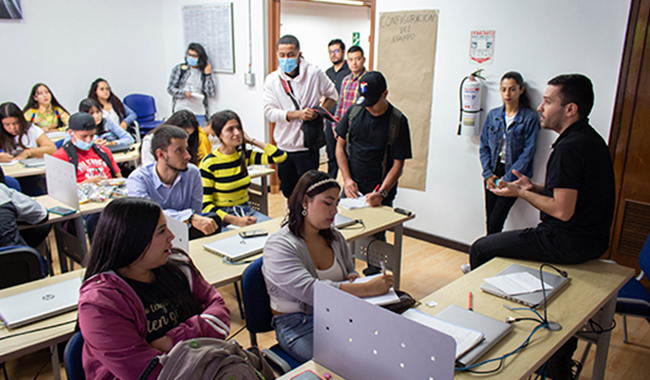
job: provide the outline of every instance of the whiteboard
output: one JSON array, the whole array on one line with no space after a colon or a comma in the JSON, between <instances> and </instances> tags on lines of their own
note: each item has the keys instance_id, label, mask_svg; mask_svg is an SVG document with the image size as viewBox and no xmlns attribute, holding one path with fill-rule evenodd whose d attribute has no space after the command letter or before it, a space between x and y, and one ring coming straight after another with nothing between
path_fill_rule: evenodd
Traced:
<instances>
[{"instance_id":1,"label":"whiteboard","mask_svg":"<svg viewBox=\"0 0 650 380\"><path fill-rule=\"evenodd\" d=\"M184 36L185 46L187 46L192 42L200 43L205 49L214 72L231 73L235 73L234 58L234 45L233 24L232 3L216 3L218 4L200 5L188 5L182 7Z\"/></svg>"}]
</instances>

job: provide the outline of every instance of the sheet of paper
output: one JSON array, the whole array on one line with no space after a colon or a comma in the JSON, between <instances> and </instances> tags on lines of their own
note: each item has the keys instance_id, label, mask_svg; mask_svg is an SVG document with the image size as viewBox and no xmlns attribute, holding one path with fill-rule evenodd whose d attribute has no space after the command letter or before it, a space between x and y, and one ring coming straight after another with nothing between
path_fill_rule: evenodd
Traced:
<instances>
[{"instance_id":1,"label":"sheet of paper","mask_svg":"<svg viewBox=\"0 0 650 380\"><path fill-rule=\"evenodd\" d=\"M479 331L470 329L447 322L425 313L416 309L410 309L401 314L403 316L436 330L444 333L452 337L456 342L456 359L457 359L473 348L484 339L484 334Z\"/></svg>"},{"instance_id":2,"label":"sheet of paper","mask_svg":"<svg viewBox=\"0 0 650 380\"><path fill-rule=\"evenodd\" d=\"M360 297L366 301L379 306L392 304L400 301L400 300L392 286L388 291L388 292L382 295L375 296L369 297ZM357 277L353 283L363 283L367 282L371 280L377 276L382 275L380 274L364 277Z\"/></svg>"},{"instance_id":3,"label":"sheet of paper","mask_svg":"<svg viewBox=\"0 0 650 380\"><path fill-rule=\"evenodd\" d=\"M527 272L520 272L483 279L488 283L496 287L507 295L514 295L530 293L543 290L540 280L538 278ZM551 285L544 283L544 287L547 289L553 289Z\"/></svg>"},{"instance_id":4,"label":"sheet of paper","mask_svg":"<svg viewBox=\"0 0 650 380\"><path fill-rule=\"evenodd\" d=\"M13 160L9 162L0 162L0 165L3 166L10 166L15 165L19 162L17 160Z\"/></svg>"},{"instance_id":5,"label":"sheet of paper","mask_svg":"<svg viewBox=\"0 0 650 380\"><path fill-rule=\"evenodd\" d=\"M360 208L369 207L369 205L366 201L366 200L365 196L361 196L357 198L344 198L340 199L339 203L339 207L340 206L347 209L355 209Z\"/></svg>"}]
</instances>

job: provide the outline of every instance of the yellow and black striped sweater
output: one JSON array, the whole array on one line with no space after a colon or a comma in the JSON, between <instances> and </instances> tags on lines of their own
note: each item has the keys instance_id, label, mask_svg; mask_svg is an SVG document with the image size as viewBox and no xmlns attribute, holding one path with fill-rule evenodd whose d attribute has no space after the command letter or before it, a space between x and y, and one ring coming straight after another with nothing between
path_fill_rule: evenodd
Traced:
<instances>
[{"instance_id":1,"label":"yellow and black striped sweater","mask_svg":"<svg viewBox=\"0 0 650 380\"><path fill-rule=\"evenodd\" d=\"M203 212L209 212L222 207L229 207L246 203L249 199L248 190L251 180L249 175L242 172L240 164L241 151L230 155L222 155L216 148L211 153L204 158L199 166L202 178L203 192ZM273 145L268 144L263 153L252 150L246 150L246 165L278 163L286 160L287 154ZM222 220L226 214L223 210L215 210Z\"/></svg>"}]
</instances>

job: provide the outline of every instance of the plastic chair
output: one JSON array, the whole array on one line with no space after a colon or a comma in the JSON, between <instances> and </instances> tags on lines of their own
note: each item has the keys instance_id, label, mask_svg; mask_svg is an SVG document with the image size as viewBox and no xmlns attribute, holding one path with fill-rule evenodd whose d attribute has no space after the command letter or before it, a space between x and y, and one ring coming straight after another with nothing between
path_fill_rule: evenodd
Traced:
<instances>
[{"instance_id":1,"label":"plastic chair","mask_svg":"<svg viewBox=\"0 0 650 380\"><path fill-rule=\"evenodd\" d=\"M78 331L69 339L65 347L63 357L66 373L68 380L85 380L85 374L82 363L82 352L84 341L80 331Z\"/></svg>"},{"instance_id":2,"label":"plastic chair","mask_svg":"<svg viewBox=\"0 0 650 380\"><path fill-rule=\"evenodd\" d=\"M155 121L155 115L157 111L155 103L155 99L151 96L142 94L130 94L124 98L123 102L137 114L137 120L141 136L142 136L162 123L162 121Z\"/></svg>"},{"instance_id":3,"label":"plastic chair","mask_svg":"<svg viewBox=\"0 0 650 380\"><path fill-rule=\"evenodd\" d=\"M62 144L63 146L64 140L65 139L61 139L56 141L55 140L55 145L57 149L61 148Z\"/></svg>"},{"instance_id":4,"label":"plastic chair","mask_svg":"<svg viewBox=\"0 0 650 380\"><path fill-rule=\"evenodd\" d=\"M642 270L638 277L633 278L625 284L618 294L616 309L616 314L623 315L624 342L628 344L627 329L627 325L626 316L645 318L650 324L650 293L640 282L645 273L650 273L650 235L649 235L639 255L639 263Z\"/></svg>"},{"instance_id":5,"label":"plastic chair","mask_svg":"<svg viewBox=\"0 0 650 380\"><path fill-rule=\"evenodd\" d=\"M19 182L16 178L9 176L5 176L5 182L7 186L8 187L20 192L21 192L21 186Z\"/></svg>"},{"instance_id":6,"label":"plastic chair","mask_svg":"<svg viewBox=\"0 0 650 380\"><path fill-rule=\"evenodd\" d=\"M271 325L272 315L270 304L270 299L268 295L262 271L263 258L260 257L248 266L244 272L242 278L242 290L244 307L246 315L247 328L249 332L252 346L257 346L256 334L275 330ZM276 372L283 374L300 365L297 361L290 356L276 343L274 346L269 349L262 350L263 355Z\"/></svg>"},{"instance_id":7,"label":"plastic chair","mask_svg":"<svg viewBox=\"0 0 650 380\"><path fill-rule=\"evenodd\" d=\"M43 271L42 262L42 256L34 249L27 246L9 246L0 248L0 289L6 288L35 280L44 278L47 273Z\"/></svg>"}]
</instances>

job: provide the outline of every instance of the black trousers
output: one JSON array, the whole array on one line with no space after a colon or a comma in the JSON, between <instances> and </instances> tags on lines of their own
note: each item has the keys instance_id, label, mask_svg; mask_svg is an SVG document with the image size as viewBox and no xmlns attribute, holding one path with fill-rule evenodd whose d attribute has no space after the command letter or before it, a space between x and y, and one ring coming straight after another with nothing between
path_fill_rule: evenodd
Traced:
<instances>
[{"instance_id":1,"label":"black trousers","mask_svg":"<svg viewBox=\"0 0 650 380\"><path fill-rule=\"evenodd\" d=\"M278 164L278 174L280 181L280 188L286 199L290 198L292 192L301 176L306 172L312 169L318 170L319 164L319 151L315 150L305 150L307 151L291 152L287 152L287 159L283 162Z\"/></svg>"},{"instance_id":2,"label":"black trousers","mask_svg":"<svg viewBox=\"0 0 650 380\"><path fill-rule=\"evenodd\" d=\"M488 235L501 232L510 210L516 201L518 197L504 197L496 195L486 188L485 189L486 222Z\"/></svg>"},{"instance_id":3,"label":"black trousers","mask_svg":"<svg viewBox=\"0 0 650 380\"><path fill-rule=\"evenodd\" d=\"M550 228L538 226L538 227L492 234L476 240L470 247L470 264L472 269L476 268L496 257L501 257L536 261L554 264L579 264L587 261L595 257L586 257L581 255L560 250L556 245L554 241L555 234Z\"/></svg>"},{"instance_id":4,"label":"black trousers","mask_svg":"<svg viewBox=\"0 0 650 380\"><path fill-rule=\"evenodd\" d=\"M328 173L331 177L336 178L338 171L338 164L336 158L336 150L337 140L332 129L332 121L326 121L325 133L326 141L326 150L328 158Z\"/></svg>"}]
</instances>

